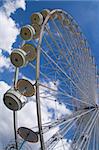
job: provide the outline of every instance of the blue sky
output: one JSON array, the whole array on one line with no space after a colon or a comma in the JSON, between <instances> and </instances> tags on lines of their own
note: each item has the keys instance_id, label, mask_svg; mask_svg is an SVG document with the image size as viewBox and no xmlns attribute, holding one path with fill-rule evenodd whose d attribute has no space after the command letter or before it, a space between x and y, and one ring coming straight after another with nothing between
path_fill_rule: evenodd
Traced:
<instances>
[{"instance_id":1,"label":"blue sky","mask_svg":"<svg viewBox=\"0 0 99 150\"><path fill-rule=\"evenodd\" d=\"M88 41L92 51L93 56L95 56L96 63L99 70L99 2L97 1L92 2L91 0L86 2L84 1L57 1L46 1L48 0L42 1L27 1L21 0L22 3L19 6L19 3L14 7L8 4L4 7L6 1L1 1L0 4L0 19L3 20L0 24L1 26L3 23L4 29L2 26L0 33L1 37L0 38L0 57L1 61L0 66L0 76L1 94L7 91L2 89L8 89L10 84L12 84L12 80L14 75L14 70L10 63L10 62L8 58L12 48L14 47L18 47L20 43L20 39L21 40L19 36L16 36L19 34L19 30L23 25L31 23L30 22L30 17L33 12L38 12L46 8L52 9L59 8L64 10L68 12L77 22L81 28ZM3 121L2 126L6 124L4 120L5 118L6 120L6 116L3 116L3 112L7 115L7 109L6 112L3 104L2 105L1 110L5 110L3 111L2 112L1 117ZM22 70L24 74L25 75L30 78L32 78L32 69L29 68L30 72L30 74L28 74L28 68L27 70L26 68ZM24 114L24 115L28 117L29 112ZM22 120L25 117L21 115ZM46 112L43 113L48 113L46 109ZM10 118L10 111L9 113L8 112ZM0 98L1 98L2 101L2 95ZM22 77L21 75L20 73L20 77ZM9 120L7 120L10 124ZM1 134L2 133L3 134L0 129ZM25 118L24 121L26 120ZM2 136L5 137L7 136Z\"/></svg>"}]
</instances>

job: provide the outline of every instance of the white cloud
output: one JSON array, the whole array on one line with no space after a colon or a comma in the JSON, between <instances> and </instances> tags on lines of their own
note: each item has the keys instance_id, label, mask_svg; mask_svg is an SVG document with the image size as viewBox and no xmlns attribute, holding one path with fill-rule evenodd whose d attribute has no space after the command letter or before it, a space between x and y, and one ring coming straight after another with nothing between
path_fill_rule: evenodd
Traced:
<instances>
[{"instance_id":1,"label":"white cloud","mask_svg":"<svg viewBox=\"0 0 99 150\"><path fill-rule=\"evenodd\" d=\"M58 118L59 118L63 115L67 114L70 115L71 113L72 112L68 109L66 107L64 104L65 103L59 103L57 100L55 103L55 99L57 99L56 96L57 98L57 93L56 91L56 95L55 92L45 88L41 86L40 89L40 93L44 93L42 94L41 95L42 98L41 99L42 106L48 109L53 109L55 113L56 113ZM50 83L43 82L43 86L44 84L45 86L51 88L49 89L53 89L57 91L57 89L58 91L57 87L59 83L57 82L55 86L53 82L48 82ZM47 100L48 97L51 97L51 100ZM46 98L43 98L44 97Z\"/></svg>"},{"instance_id":2,"label":"white cloud","mask_svg":"<svg viewBox=\"0 0 99 150\"><path fill-rule=\"evenodd\" d=\"M19 31L17 27L16 26L15 22L11 17L7 17L4 12L0 12L0 17L2 21L0 21L0 48L6 50L4 51L10 52L12 47L12 45L16 40L17 36L19 33Z\"/></svg>"},{"instance_id":3,"label":"white cloud","mask_svg":"<svg viewBox=\"0 0 99 150\"><path fill-rule=\"evenodd\" d=\"M25 0L3 0L3 4L2 9L6 14L8 16L12 15L11 14L11 13L15 13L15 11L19 8L23 9L24 11L26 9L26 5Z\"/></svg>"},{"instance_id":4,"label":"white cloud","mask_svg":"<svg viewBox=\"0 0 99 150\"><path fill-rule=\"evenodd\" d=\"M3 6L3 8L7 15L10 16L12 12L13 14L16 10L16 9L20 8L24 10L25 10L26 4L25 5L25 0L6 0Z\"/></svg>"},{"instance_id":5,"label":"white cloud","mask_svg":"<svg viewBox=\"0 0 99 150\"><path fill-rule=\"evenodd\" d=\"M8 69L9 68L11 72L12 68L11 70L12 67L11 66L10 59L5 56L2 54L2 50L0 50L0 72L3 72L5 70L3 69Z\"/></svg>"},{"instance_id":6,"label":"white cloud","mask_svg":"<svg viewBox=\"0 0 99 150\"><path fill-rule=\"evenodd\" d=\"M11 137L13 132L11 131L13 131L12 124L12 114L10 110L4 105L3 100L3 95L10 87L8 84L3 81L0 81L0 145L3 145L5 142L5 138L7 143Z\"/></svg>"},{"instance_id":7,"label":"white cloud","mask_svg":"<svg viewBox=\"0 0 99 150\"><path fill-rule=\"evenodd\" d=\"M15 42L18 34L19 34L19 30L15 22L11 17L11 15L10 17L11 13L13 13L19 8L23 8L21 9L25 10L25 0L6 0L3 6L1 7L0 8L0 48L9 52L10 53L13 43Z\"/></svg>"},{"instance_id":8,"label":"white cloud","mask_svg":"<svg viewBox=\"0 0 99 150\"><path fill-rule=\"evenodd\" d=\"M63 139L61 140L60 140L56 146L55 146L53 150L70 150L70 146L71 142L70 139L68 142L67 139Z\"/></svg>"}]
</instances>

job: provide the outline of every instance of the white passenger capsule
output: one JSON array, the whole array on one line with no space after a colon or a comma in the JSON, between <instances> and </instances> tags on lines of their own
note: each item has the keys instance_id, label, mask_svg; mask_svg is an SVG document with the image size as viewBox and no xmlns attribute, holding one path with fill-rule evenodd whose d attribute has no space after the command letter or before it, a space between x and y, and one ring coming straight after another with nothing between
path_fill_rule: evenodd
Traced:
<instances>
[{"instance_id":1,"label":"white passenger capsule","mask_svg":"<svg viewBox=\"0 0 99 150\"><path fill-rule=\"evenodd\" d=\"M37 52L37 51L36 47L32 44L26 44L28 43L25 44L20 48L27 53L26 58L28 61L32 61L36 58Z\"/></svg>"},{"instance_id":2,"label":"white passenger capsule","mask_svg":"<svg viewBox=\"0 0 99 150\"><path fill-rule=\"evenodd\" d=\"M19 49L17 49L13 50L13 51L10 56L10 59L13 65L17 67L21 67L24 66L30 61L34 60L36 57L36 50L35 46L34 46L31 44L25 44Z\"/></svg>"},{"instance_id":3,"label":"white passenger capsule","mask_svg":"<svg viewBox=\"0 0 99 150\"><path fill-rule=\"evenodd\" d=\"M36 39L40 37L41 26L37 24L32 24L33 28L35 29L35 33L33 37L33 39Z\"/></svg>"},{"instance_id":4,"label":"white passenger capsule","mask_svg":"<svg viewBox=\"0 0 99 150\"><path fill-rule=\"evenodd\" d=\"M30 25L25 25L27 26L24 26L21 28L20 35L21 36L23 40L29 41L32 40L33 36L35 33L35 32L34 28Z\"/></svg>"},{"instance_id":5,"label":"white passenger capsule","mask_svg":"<svg viewBox=\"0 0 99 150\"><path fill-rule=\"evenodd\" d=\"M50 12L50 10L46 9L45 9L41 11L41 13L43 17L44 20Z\"/></svg>"},{"instance_id":6,"label":"white passenger capsule","mask_svg":"<svg viewBox=\"0 0 99 150\"><path fill-rule=\"evenodd\" d=\"M17 49L13 50L13 51L10 56L10 59L13 65L17 67L20 67L26 65L27 62L26 57L27 53L21 49Z\"/></svg>"},{"instance_id":7,"label":"white passenger capsule","mask_svg":"<svg viewBox=\"0 0 99 150\"><path fill-rule=\"evenodd\" d=\"M17 90L23 95L27 97L30 97L34 95L35 94L35 90L34 85L31 85L33 84L29 81L25 79L19 79L16 85Z\"/></svg>"},{"instance_id":8,"label":"white passenger capsule","mask_svg":"<svg viewBox=\"0 0 99 150\"><path fill-rule=\"evenodd\" d=\"M12 88L8 90L4 95L3 99L4 103L6 106L7 107L11 110L15 111L19 110L27 103L27 99L21 95L21 93L17 90L16 90L13 88Z\"/></svg>"},{"instance_id":9,"label":"white passenger capsule","mask_svg":"<svg viewBox=\"0 0 99 150\"><path fill-rule=\"evenodd\" d=\"M33 143L37 143L39 139L38 137L38 133L33 131L33 130L30 129L25 127L21 127L19 128L18 128L17 132L21 137L22 138L26 141Z\"/></svg>"},{"instance_id":10,"label":"white passenger capsule","mask_svg":"<svg viewBox=\"0 0 99 150\"><path fill-rule=\"evenodd\" d=\"M68 25L69 27L71 23L69 19L67 18L66 17L63 21L63 25L68 27Z\"/></svg>"},{"instance_id":11,"label":"white passenger capsule","mask_svg":"<svg viewBox=\"0 0 99 150\"><path fill-rule=\"evenodd\" d=\"M31 16L31 22L32 24L36 24L41 25L43 22L43 18L42 14L38 13L33 13Z\"/></svg>"}]
</instances>

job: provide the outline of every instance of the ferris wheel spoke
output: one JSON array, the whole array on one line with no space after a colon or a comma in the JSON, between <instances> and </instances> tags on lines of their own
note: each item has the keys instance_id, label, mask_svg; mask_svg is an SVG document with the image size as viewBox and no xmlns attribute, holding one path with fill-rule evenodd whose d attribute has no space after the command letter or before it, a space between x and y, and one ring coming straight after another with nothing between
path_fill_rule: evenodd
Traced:
<instances>
[{"instance_id":1,"label":"ferris wheel spoke","mask_svg":"<svg viewBox=\"0 0 99 150\"><path fill-rule=\"evenodd\" d=\"M89 150L89 148L91 141L91 136L90 136L88 141L86 145L86 150Z\"/></svg>"},{"instance_id":2,"label":"ferris wheel spoke","mask_svg":"<svg viewBox=\"0 0 99 150\"><path fill-rule=\"evenodd\" d=\"M86 66L84 65L83 65L84 67ZM79 56L79 55L78 54L78 56ZM84 62L85 62L85 61L84 60ZM79 65L79 62L78 63ZM77 63L76 62L76 64L77 64ZM81 74L82 74L82 73L81 72ZM86 86L85 85L85 87L86 87Z\"/></svg>"},{"instance_id":3,"label":"ferris wheel spoke","mask_svg":"<svg viewBox=\"0 0 99 150\"><path fill-rule=\"evenodd\" d=\"M93 122L94 123L90 125L89 130L87 130L88 134L88 138L90 137L94 128L98 117L97 116L99 113L99 112L96 112L96 117ZM81 147L83 145L84 141L84 139L83 139ZM87 140L88 140L89 139L87 139Z\"/></svg>"},{"instance_id":4,"label":"ferris wheel spoke","mask_svg":"<svg viewBox=\"0 0 99 150\"><path fill-rule=\"evenodd\" d=\"M97 140L97 146L96 144L97 150L99 149L99 144L98 146L99 140L99 132L97 136L96 134ZM98 118L97 129L98 131L99 125L99 117Z\"/></svg>"},{"instance_id":5,"label":"ferris wheel spoke","mask_svg":"<svg viewBox=\"0 0 99 150\"><path fill-rule=\"evenodd\" d=\"M82 145L86 137L84 133L88 134L89 131L90 131L90 129L96 120L96 118L98 113L96 109L93 113L89 120L87 123L86 127L83 130L78 139L76 142L75 146L73 147L74 149L78 148L78 149L81 148ZM84 138L81 140L82 137ZM83 134L84 134L84 135ZM87 135L88 136L88 135ZM84 137L83 136L84 136ZM80 140L81 140L81 141Z\"/></svg>"},{"instance_id":6,"label":"ferris wheel spoke","mask_svg":"<svg viewBox=\"0 0 99 150\"><path fill-rule=\"evenodd\" d=\"M71 68L72 69L74 74L76 75L80 82L80 79L76 71L72 66L70 62L69 62L67 58L66 59L66 60L68 64ZM65 41L57 26L53 20L53 23L60 36L61 38L62 36L63 42L64 44L65 42ZM86 86L85 85L81 86L84 87L84 88L86 92ZM71 56L71 54L69 50L67 49L69 53L69 56ZM51 32L50 30L51 38L52 36ZM82 85L82 82L79 83ZM47 30L48 30L48 29L47 28ZM65 45L66 45L66 44L65 43ZM57 45L57 47L58 47L58 46ZM62 54L62 53L61 52L61 54ZM64 56L64 55L63 54L63 56Z\"/></svg>"},{"instance_id":7,"label":"ferris wheel spoke","mask_svg":"<svg viewBox=\"0 0 99 150\"><path fill-rule=\"evenodd\" d=\"M40 71L40 74L44 77L48 79L50 82L50 78ZM33 68L34 70L35 68L35 66L33 64L29 63ZM64 78L64 80L65 80L65 79ZM65 81L65 83L66 83L66 82Z\"/></svg>"},{"instance_id":8,"label":"ferris wheel spoke","mask_svg":"<svg viewBox=\"0 0 99 150\"><path fill-rule=\"evenodd\" d=\"M56 33L58 33L62 40L61 42L65 43L62 45L65 45L65 47L68 51L70 57L72 55L67 45L66 46L66 42L60 30L56 24L54 20L52 20L52 22L56 30Z\"/></svg>"},{"instance_id":9,"label":"ferris wheel spoke","mask_svg":"<svg viewBox=\"0 0 99 150\"><path fill-rule=\"evenodd\" d=\"M83 150L84 150L85 147L90 137L92 137L93 141L92 144L92 149L94 150L95 149L95 145L94 140L93 138L95 138L91 136L93 131L94 131L94 128L96 124L97 119L96 117L95 123L94 121L89 130L90 131L86 131L89 132L86 140L84 144L84 141L81 142L83 142L82 149ZM98 113L99 115L99 112Z\"/></svg>"},{"instance_id":10,"label":"ferris wheel spoke","mask_svg":"<svg viewBox=\"0 0 99 150\"><path fill-rule=\"evenodd\" d=\"M64 40L66 40L66 43L68 48L71 52L71 55L73 59L73 53L75 46L73 42L72 41L71 37L69 36L70 32L67 31L64 26L61 22L59 22L61 26L61 27L63 30L62 35L64 36Z\"/></svg>"},{"instance_id":11,"label":"ferris wheel spoke","mask_svg":"<svg viewBox=\"0 0 99 150\"><path fill-rule=\"evenodd\" d=\"M99 134L97 134L99 123L99 118L97 118L96 124L94 129L94 133L93 146L93 150L95 149L98 150L99 146L98 144L99 142Z\"/></svg>"},{"instance_id":12,"label":"ferris wheel spoke","mask_svg":"<svg viewBox=\"0 0 99 150\"><path fill-rule=\"evenodd\" d=\"M81 147L85 139L87 140L86 138L88 137L88 132L92 124L93 123L94 117L96 115L97 112L95 111L95 114L93 113L93 115L92 115L93 117L91 118L90 119L89 122L87 124L86 128L82 132L79 139L81 140L80 144L78 144L77 148L80 148ZM83 137L82 140L81 137ZM83 135L84 134L84 136ZM83 134L82 133L83 133ZM85 133L85 134L84 133ZM87 135L86 134L87 134ZM87 137L86 136L87 136Z\"/></svg>"},{"instance_id":13,"label":"ferris wheel spoke","mask_svg":"<svg viewBox=\"0 0 99 150\"><path fill-rule=\"evenodd\" d=\"M66 99L67 98L63 98L59 99L59 97L57 101L61 106L61 104L65 104L66 106L70 106L76 108L78 106L71 104L70 103L65 101ZM48 96L50 97L46 96L48 97L40 96L42 98L41 101L46 101L44 100L49 101L55 102L56 100L57 99L53 98L54 94L53 96ZM52 98L51 99L51 97L52 97ZM61 103L61 101L62 101L62 102ZM63 101L64 101L64 102L63 103Z\"/></svg>"},{"instance_id":14,"label":"ferris wheel spoke","mask_svg":"<svg viewBox=\"0 0 99 150\"><path fill-rule=\"evenodd\" d=\"M78 101L84 104L86 104L90 106L93 106L91 104L81 100L82 99L79 99L69 94L64 91L60 90L58 91L55 89L49 87L41 83L39 83L39 85L52 91L57 93L57 91L59 95L60 94L66 96L70 98L74 98L73 99ZM59 88L58 87L58 89L59 89Z\"/></svg>"},{"instance_id":15,"label":"ferris wheel spoke","mask_svg":"<svg viewBox=\"0 0 99 150\"><path fill-rule=\"evenodd\" d=\"M92 146L92 149L94 150L94 149L97 149L95 148L96 147L96 126L97 126L97 123L96 124L93 130L93 146ZM97 122L97 121L96 121Z\"/></svg>"},{"instance_id":16,"label":"ferris wheel spoke","mask_svg":"<svg viewBox=\"0 0 99 150\"><path fill-rule=\"evenodd\" d=\"M59 56L54 57L56 58L56 62L59 62L59 60L58 60L59 58L58 58ZM59 52L61 54L61 52L60 52L60 47L58 46ZM61 65L61 68L63 68L63 66ZM45 58L46 59L46 57ZM54 50L53 51L54 51ZM61 55L60 55L61 56ZM62 64L62 63L61 64Z\"/></svg>"},{"instance_id":17,"label":"ferris wheel spoke","mask_svg":"<svg viewBox=\"0 0 99 150\"><path fill-rule=\"evenodd\" d=\"M70 35L70 31L62 24L64 23L59 22L61 26L61 27L63 30L62 34L63 34L66 41L67 41L67 45L71 51L72 52L73 52L76 46L71 36ZM72 54L72 56L73 56L73 55Z\"/></svg>"},{"instance_id":18,"label":"ferris wheel spoke","mask_svg":"<svg viewBox=\"0 0 99 150\"><path fill-rule=\"evenodd\" d=\"M97 137L96 142L97 140L96 144L97 150L99 149L99 143L98 145L99 141L99 133L97 134L96 135L96 139ZM97 126L97 130L98 132L99 124L99 118L98 116Z\"/></svg>"},{"instance_id":19,"label":"ferris wheel spoke","mask_svg":"<svg viewBox=\"0 0 99 150\"><path fill-rule=\"evenodd\" d=\"M65 71L61 69L59 65L57 65L53 59L42 49L42 51L49 59L54 65L56 65L59 70L71 81L82 94L85 95L86 98L88 98L85 94L78 86L66 73L67 72L63 72Z\"/></svg>"},{"instance_id":20,"label":"ferris wheel spoke","mask_svg":"<svg viewBox=\"0 0 99 150\"><path fill-rule=\"evenodd\" d=\"M65 33L67 38L66 39L69 37L69 42L71 43L72 40L72 46L73 44L72 48L74 51L75 49L77 54L77 52L78 47L77 49L78 45L78 44L75 40L74 42L75 36L73 39L73 35L72 37L70 33L69 30L67 35L67 29L65 29L64 32ZM79 58L79 60L78 65L80 62L80 64L85 67L86 63L85 65L82 65L84 63L79 61L81 61L83 57L82 56L81 58L79 54L77 58ZM79 46L80 52L82 52L82 50L80 48ZM80 70L81 69L77 70L80 71ZM77 64L76 62L75 65ZM76 60L75 58L74 60ZM81 73L80 75L82 75ZM64 29L64 28L63 27L63 29ZM84 56L85 56L85 55L84 54ZM85 61L84 60L84 62L85 62ZM85 79L85 78L84 77L84 79Z\"/></svg>"},{"instance_id":21,"label":"ferris wheel spoke","mask_svg":"<svg viewBox=\"0 0 99 150\"><path fill-rule=\"evenodd\" d=\"M65 79L61 81L63 81L66 79L64 78ZM59 71L57 73L60 71L56 70ZM65 82L65 84L66 84L66 83Z\"/></svg>"},{"instance_id":22,"label":"ferris wheel spoke","mask_svg":"<svg viewBox=\"0 0 99 150\"><path fill-rule=\"evenodd\" d=\"M52 69L55 70L58 75L58 77L62 77L61 71L53 64L51 64ZM44 56L45 60L51 63L51 61L42 53ZM60 66L63 70L64 68L62 66L61 64L63 64L61 62ZM66 66L65 70L66 69L69 69L67 67L64 63L63 65ZM66 77L63 79L66 80ZM59 64L59 61L58 62ZM50 69L51 69L51 68L50 67ZM62 79L62 81L63 81L63 80Z\"/></svg>"},{"instance_id":23,"label":"ferris wheel spoke","mask_svg":"<svg viewBox=\"0 0 99 150\"><path fill-rule=\"evenodd\" d=\"M81 138L82 140L83 135L85 132L85 131L88 127L88 126L93 119L94 117L95 111L94 113L88 121L86 126L83 130L82 132L82 129L80 135L79 133L78 141L77 139L74 145L73 144L73 148L74 150L78 149L79 143L81 143Z\"/></svg>"},{"instance_id":24,"label":"ferris wheel spoke","mask_svg":"<svg viewBox=\"0 0 99 150\"><path fill-rule=\"evenodd\" d=\"M57 60L57 56L54 51L51 45L45 36L44 35L44 39L46 44L49 49L49 51L50 49L52 53L56 60Z\"/></svg>"},{"instance_id":25,"label":"ferris wheel spoke","mask_svg":"<svg viewBox=\"0 0 99 150\"><path fill-rule=\"evenodd\" d=\"M65 126L69 126L74 119L69 120L69 121L65 119L61 122L60 123L60 119L58 123L58 121L53 124L51 124L48 126L47 126L43 129L43 133L45 133L54 128L57 126L60 126L65 124Z\"/></svg>"},{"instance_id":26,"label":"ferris wheel spoke","mask_svg":"<svg viewBox=\"0 0 99 150\"><path fill-rule=\"evenodd\" d=\"M68 125L67 123L65 127L65 125L61 128L49 139L48 138L48 142L47 140L45 144L47 148L48 146L49 150L51 146L52 149L53 145L55 148L56 142L58 142L60 138L60 136L61 134L64 129L68 129L68 128L71 123L71 121ZM66 130L65 131L66 133ZM55 143L54 144L54 142L55 142Z\"/></svg>"},{"instance_id":27,"label":"ferris wheel spoke","mask_svg":"<svg viewBox=\"0 0 99 150\"><path fill-rule=\"evenodd\" d=\"M87 134L87 138L84 139L82 146L82 150L84 150L86 146L86 145L88 142L92 134L92 133L94 126L95 125L93 125L88 135ZM92 142L92 146L93 148L93 144Z\"/></svg>"},{"instance_id":28,"label":"ferris wheel spoke","mask_svg":"<svg viewBox=\"0 0 99 150\"><path fill-rule=\"evenodd\" d=\"M61 98L57 100L57 102L61 103L60 100L61 100L63 104L71 105L73 107L74 105L75 109L77 109L77 104L79 103L81 106L83 103L83 109L88 107L89 105L89 107L93 106L88 103L84 102L79 99L77 99L77 98L70 95L66 95L66 92L65 94L61 92L62 93L58 93L59 95L64 96L66 97L64 99L63 97L63 102ZM54 93L53 95L52 93L50 96L39 96L43 99L44 97L45 100L49 100L49 97L52 98L50 97L55 97ZM71 100L71 104L70 104L64 101L69 98ZM76 104L75 102L73 106L73 103L74 101L78 103ZM53 101L51 99L50 100ZM56 100L56 99L55 98L55 100ZM78 108L79 110L79 107Z\"/></svg>"},{"instance_id":29,"label":"ferris wheel spoke","mask_svg":"<svg viewBox=\"0 0 99 150\"><path fill-rule=\"evenodd\" d=\"M66 124L68 125L68 123L70 123L77 119L81 119L79 118L85 115L86 115L94 110L94 109L86 111L84 110L76 112L71 115L65 117L65 116L62 118L58 119L53 122L49 123L46 127L45 125L45 129L44 127L43 130L44 133L50 130L51 129L56 128L54 127ZM63 131L63 133L64 133L64 132Z\"/></svg>"},{"instance_id":30,"label":"ferris wheel spoke","mask_svg":"<svg viewBox=\"0 0 99 150\"><path fill-rule=\"evenodd\" d=\"M78 130L80 130L83 120L82 118L78 120L76 127L76 129L72 138L72 141L70 146L70 150L72 150L72 148L76 141L78 137L78 132L81 132Z\"/></svg>"},{"instance_id":31,"label":"ferris wheel spoke","mask_svg":"<svg viewBox=\"0 0 99 150\"><path fill-rule=\"evenodd\" d=\"M57 25L56 24L54 20L53 23L57 30L59 34L63 40L63 41L65 44L66 47L66 41L63 36L61 32L60 34L60 30L59 30ZM70 65L76 75L77 76L78 76L76 70L75 72L74 68L72 68L72 66L68 61L68 65L69 63ZM68 49L70 48L67 49L69 53L69 56L72 56L72 54L70 50ZM79 78L80 77L78 77L78 78Z\"/></svg>"},{"instance_id":32,"label":"ferris wheel spoke","mask_svg":"<svg viewBox=\"0 0 99 150\"><path fill-rule=\"evenodd\" d=\"M40 71L40 74L47 79L48 79L49 82L50 80L50 79L47 75ZM36 67L31 63L28 64L34 69L36 69Z\"/></svg>"},{"instance_id":33,"label":"ferris wheel spoke","mask_svg":"<svg viewBox=\"0 0 99 150\"><path fill-rule=\"evenodd\" d=\"M63 34L64 36L65 38L66 36L65 40L67 41L68 39L68 44L70 44L71 48L72 49L70 49L73 54L72 54L72 57L75 55L73 55L75 53L73 53L74 51L77 56L78 56L77 59L80 57L79 61L80 60L81 61L83 59L77 54L79 54L78 50L79 50L77 47L78 44L76 43L75 36L73 39L73 34L71 34L71 33L68 29L64 27L62 23L60 23L62 26L64 30ZM81 50L80 51L81 53ZM76 63L75 64L76 66ZM82 64L83 63L81 63L81 64Z\"/></svg>"},{"instance_id":34,"label":"ferris wheel spoke","mask_svg":"<svg viewBox=\"0 0 99 150\"><path fill-rule=\"evenodd\" d=\"M66 135L71 128L72 128L79 118L77 118L75 119L70 122L68 122L70 123L65 125L64 123L64 128L63 126L60 130L59 128L59 131L54 134L49 140L47 144L48 147L52 146L51 143L52 145L54 141L57 141L57 144L60 140L59 136L63 136L62 137ZM53 146L54 148L56 144L54 144ZM58 138L57 139L57 137L58 137ZM51 141L50 142L50 140L51 140Z\"/></svg>"}]
</instances>

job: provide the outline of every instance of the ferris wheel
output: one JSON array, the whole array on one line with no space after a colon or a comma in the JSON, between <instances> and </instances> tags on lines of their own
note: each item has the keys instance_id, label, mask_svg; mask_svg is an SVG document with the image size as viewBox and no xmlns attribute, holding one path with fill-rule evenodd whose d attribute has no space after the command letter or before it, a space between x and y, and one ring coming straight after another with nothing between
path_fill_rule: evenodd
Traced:
<instances>
[{"instance_id":1,"label":"ferris wheel","mask_svg":"<svg viewBox=\"0 0 99 150\"><path fill-rule=\"evenodd\" d=\"M22 40L20 47L13 50L10 57L12 63L15 67L15 74L13 87L10 88L4 95L4 103L9 109L13 111L14 140L9 143L5 148L5 150L17 150L26 149L33 150L33 143L39 143L38 149L45 150L67 150L67 146L69 150L99 150L99 133L97 132L99 125L99 106L96 102L97 97L96 90L97 85L96 82L96 67L94 58L91 56L91 52L90 47L87 41L80 28L74 19L66 12L62 10L58 9L52 10L45 9L40 12L34 13L31 16L31 24L23 26L20 32L20 36ZM36 102L38 126L36 131L27 127L18 127L17 122L18 118L17 115L17 111L19 111L29 103L31 97L35 97ZM19 79L18 76L20 72L20 68L26 67L27 65L31 66L34 72L34 79L33 83L26 79ZM42 105L45 107L47 107L49 112L51 111L53 115L50 121L43 121ZM63 109L71 110L68 116ZM60 110L65 112L60 114Z\"/></svg>"}]
</instances>

